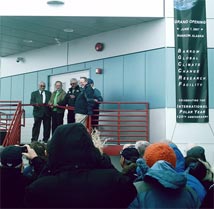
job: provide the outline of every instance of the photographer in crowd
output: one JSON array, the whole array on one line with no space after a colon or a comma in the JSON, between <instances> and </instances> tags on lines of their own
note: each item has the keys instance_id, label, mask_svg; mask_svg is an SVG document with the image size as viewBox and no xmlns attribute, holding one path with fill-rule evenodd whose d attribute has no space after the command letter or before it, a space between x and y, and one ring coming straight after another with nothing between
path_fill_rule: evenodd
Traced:
<instances>
[{"instance_id":1,"label":"photographer in crowd","mask_svg":"<svg viewBox=\"0 0 214 209\"><path fill-rule=\"evenodd\" d=\"M1 208L24 208L24 193L26 186L30 184L33 180L32 178L27 177L23 175L23 171L24 165L22 156L24 155L30 159L31 159L35 167L36 171L36 172L40 172L44 164L41 163L40 159L37 155L35 151L28 145L23 146L15 145L9 145L11 146L4 147L4 148L1 153L1 165L0 170L1 186L1 190L0 194L1 198L0 204Z\"/></svg>"}]
</instances>

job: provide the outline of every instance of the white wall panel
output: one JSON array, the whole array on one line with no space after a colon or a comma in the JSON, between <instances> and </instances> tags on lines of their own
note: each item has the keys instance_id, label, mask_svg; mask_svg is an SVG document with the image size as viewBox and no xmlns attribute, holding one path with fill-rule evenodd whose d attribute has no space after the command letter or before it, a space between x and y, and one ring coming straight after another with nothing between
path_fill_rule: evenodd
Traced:
<instances>
[{"instance_id":1,"label":"white wall panel","mask_svg":"<svg viewBox=\"0 0 214 209\"><path fill-rule=\"evenodd\" d=\"M95 59L98 59L132 53L140 51L143 51L151 49L164 47L165 43L165 23L163 19L161 20L153 21L138 25L125 28L89 37L86 40L85 38L70 42L69 59L69 64L74 63L78 63L83 61L87 61ZM104 51L100 52L95 51L94 47L97 42L102 42L106 45Z\"/></svg>"},{"instance_id":2,"label":"white wall panel","mask_svg":"<svg viewBox=\"0 0 214 209\"><path fill-rule=\"evenodd\" d=\"M32 15L36 16L40 15L47 16L113 16L117 17L126 16L132 16L155 17L163 17L164 5L164 0L103 0L64 0L65 4L61 6L47 6L47 0L1 0L0 15L14 15L18 16L19 15L23 16Z\"/></svg>"},{"instance_id":3,"label":"white wall panel","mask_svg":"<svg viewBox=\"0 0 214 209\"><path fill-rule=\"evenodd\" d=\"M212 19L207 19L207 42L208 48L214 48L214 18ZM214 10L214 5L213 7L213 12Z\"/></svg>"},{"instance_id":4,"label":"white wall panel","mask_svg":"<svg viewBox=\"0 0 214 209\"><path fill-rule=\"evenodd\" d=\"M214 138L214 136L211 128L209 124L210 123L177 123L175 129L172 140L176 143L207 143L212 142L212 141Z\"/></svg>"},{"instance_id":5,"label":"white wall panel","mask_svg":"<svg viewBox=\"0 0 214 209\"><path fill-rule=\"evenodd\" d=\"M206 14L207 18L214 18L214 11L213 13L214 7L214 1L212 0L206 0Z\"/></svg>"},{"instance_id":6,"label":"white wall panel","mask_svg":"<svg viewBox=\"0 0 214 209\"><path fill-rule=\"evenodd\" d=\"M166 18L165 22L166 20L166 46L169 47L173 47L175 46L174 35L174 18Z\"/></svg>"},{"instance_id":7,"label":"white wall panel","mask_svg":"<svg viewBox=\"0 0 214 209\"><path fill-rule=\"evenodd\" d=\"M65 42L64 44L51 46L51 47L42 48L37 50L29 51L25 53L10 56L2 58L1 59L2 64L1 65L1 77L31 72L54 67L62 66L67 64L67 45ZM16 62L16 57L23 57L25 60L25 62Z\"/></svg>"},{"instance_id":8,"label":"white wall panel","mask_svg":"<svg viewBox=\"0 0 214 209\"><path fill-rule=\"evenodd\" d=\"M150 142L154 143L155 142L156 142L167 139L166 138L166 115L165 109L150 109L149 114L149 136Z\"/></svg>"}]
</instances>

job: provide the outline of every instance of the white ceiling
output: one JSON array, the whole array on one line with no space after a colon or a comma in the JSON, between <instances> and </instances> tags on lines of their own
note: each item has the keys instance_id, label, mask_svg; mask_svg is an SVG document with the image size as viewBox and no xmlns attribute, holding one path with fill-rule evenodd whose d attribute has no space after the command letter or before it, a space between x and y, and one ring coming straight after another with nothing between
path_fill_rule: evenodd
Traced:
<instances>
[{"instance_id":1,"label":"white ceiling","mask_svg":"<svg viewBox=\"0 0 214 209\"><path fill-rule=\"evenodd\" d=\"M140 24L146 21L150 21L158 18L144 17L80 17L40 16L0 16L0 57L5 57L11 55L20 53L48 46L53 45L72 40L93 35L129 26L134 25ZM68 28L74 31L69 33L63 30Z\"/></svg>"}]
</instances>

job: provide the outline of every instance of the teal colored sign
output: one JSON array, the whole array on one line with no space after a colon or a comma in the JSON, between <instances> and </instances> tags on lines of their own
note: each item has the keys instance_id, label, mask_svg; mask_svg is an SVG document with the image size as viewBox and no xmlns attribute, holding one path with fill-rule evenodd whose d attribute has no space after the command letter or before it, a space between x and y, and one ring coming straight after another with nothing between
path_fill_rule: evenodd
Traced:
<instances>
[{"instance_id":1,"label":"teal colored sign","mask_svg":"<svg viewBox=\"0 0 214 209\"><path fill-rule=\"evenodd\" d=\"M209 122L208 82L207 40L206 27L206 17L205 0L174 0L174 20L175 42L175 53L176 87L176 121L179 123L202 123Z\"/></svg>"}]
</instances>

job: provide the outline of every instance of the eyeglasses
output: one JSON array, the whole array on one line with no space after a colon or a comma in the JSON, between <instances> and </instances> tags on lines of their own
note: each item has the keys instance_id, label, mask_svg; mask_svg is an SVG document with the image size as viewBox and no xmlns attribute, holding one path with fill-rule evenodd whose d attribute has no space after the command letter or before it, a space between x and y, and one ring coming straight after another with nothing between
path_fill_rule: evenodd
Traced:
<instances>
[{"instance_id":1,"label":"eyeglasses","mask_svg":"<svg viewBox=\"0 0 214 209\"><path fill-rule=\"evenodd\" d=\"M40 85L40 87L45 87L45 85Z\"/></svg>"},{"instance_id":2,"label":"eyeglasses","mask_svg":"<svg viewBox=\"0 0 214 209\"><path fill-rule=\"evenodd\" d=\"M70 85L75 85L77 83L70 83Z\"/></svg>"}]
</instances>

